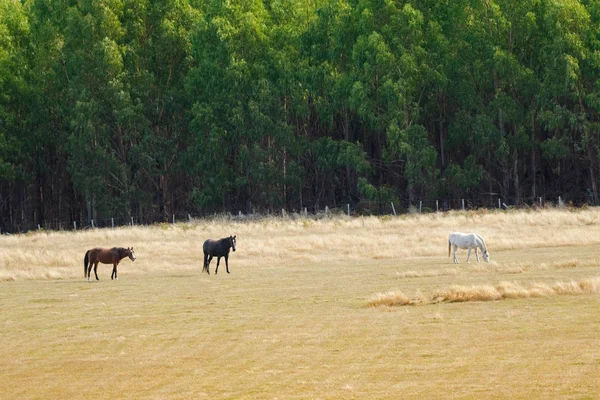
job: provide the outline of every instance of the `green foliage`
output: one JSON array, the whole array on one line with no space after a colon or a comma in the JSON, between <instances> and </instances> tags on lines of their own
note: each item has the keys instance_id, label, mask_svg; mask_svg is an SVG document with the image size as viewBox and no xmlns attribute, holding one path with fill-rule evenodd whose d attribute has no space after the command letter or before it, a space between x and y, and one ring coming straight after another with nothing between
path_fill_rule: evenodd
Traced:
<instances>
[{"instance_id":1,"label":"green foliage","mask_svg":"<svg viewBox=\"0 0 600 400\"><path fill-rule=\"evenodd\" d=\"M453 163L448 167L447 172L448 187L454 191L456 195L460 196L465 194L469 194L471 190L477 187L483 177L483 168L476 164L475 157L471 155L466 158L462 166Z\"/></svg>"},{"instance_id":2,"label":"green foliage","mask_svg":"<svg viewBox=\"0 0 600 400\"><path fill-rule=\"evenodd\" d=\"M568 192L592 202L600 202L597 178L600 174L600 8L596 1L458 1L447 3L432 1L327 0L320 2L278 1L253 2L112 0L73 2L0 0L0 188L4 201L0 203L2 217L16 223L16 208L30 222L51 218L85 219L112 216L167 217L174 212L270 209L312 207L364 200L380 202L441 196L462 196L490 192L517 199Z\"/></svg>"}]
</instances>

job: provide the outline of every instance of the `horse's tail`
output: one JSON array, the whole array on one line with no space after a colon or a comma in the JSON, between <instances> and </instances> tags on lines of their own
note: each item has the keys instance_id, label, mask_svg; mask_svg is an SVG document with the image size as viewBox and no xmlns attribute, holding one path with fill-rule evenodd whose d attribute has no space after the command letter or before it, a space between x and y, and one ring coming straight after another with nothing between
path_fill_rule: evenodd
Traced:
<instances>
[{"instance_id":1,"label":"horse's tail","mask_svg":"<svg viewBox=\"0 0 600 400\"><path fill-rule=\"evenodd\" d=\"M89 257L89 250L85 253L84 262L84 277L85 277L87 273L87 269Z\"/></svg>"},{"instance_id":2,"label":"horse's tail","mask_svg":"<svg viewBox=\"0 0 600 400\"><path fill-rule=\"evenodd\" d=\"M448 257L450 257L451 253L451 243L449 238L448 240Z\"/></svg>"}]
</instances>

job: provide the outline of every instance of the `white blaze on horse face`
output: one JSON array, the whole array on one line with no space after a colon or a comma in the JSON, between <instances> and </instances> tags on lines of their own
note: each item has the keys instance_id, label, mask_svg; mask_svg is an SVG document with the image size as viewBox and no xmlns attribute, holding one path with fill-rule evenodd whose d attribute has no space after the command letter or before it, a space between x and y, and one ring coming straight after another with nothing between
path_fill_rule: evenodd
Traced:
<instances>
[{"instance_id":1,"label":"white blaze on horse face","mask_svg":"<svg viewBox=\"0 0 600 400\"><path fill-rule=\"evenodd\" d=\"M489 263L489 255L487 251L487 250L483 252L483 257L484 261Z\"/></svg>"},{"instance_id":2,"label":"white blaze on horse face","mask_svg":"<svg viewBox=\"0 0 600 400\"><path fill-rule=\"evenodd\" d=\"M134 252L132 248L131 251L131 260L134 261L136 260L136 257Z\"/></svg>"},{"instance_id":3,"label":"white blaze on horse face","mask_svg":"<svg viewBox=\"0 0 600 400\"><path fill-rule=\"evenodd\" d=\"M232 236L234 237L231 237L231 241L232 249L235 253L236 249L236 236Z\"/></svg>"}]
</instances>

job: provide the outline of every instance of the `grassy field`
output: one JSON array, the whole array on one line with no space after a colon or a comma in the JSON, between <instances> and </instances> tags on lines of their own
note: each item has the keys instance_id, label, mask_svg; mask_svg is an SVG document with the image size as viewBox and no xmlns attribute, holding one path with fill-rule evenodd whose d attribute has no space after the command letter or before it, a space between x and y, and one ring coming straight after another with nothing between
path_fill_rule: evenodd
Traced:
<instances>
[{"instance_id":1,"label":"grassy field","mask_svg":"<svg viewBox=\"0 0 600 400\"><path fill-rule=\"evenodd\" d=\"M394 217L268 220L255 222L199 221L191 224L2 236L0 242L0 398L13 399L189 399L194 398L323 399L442 398L447 399L514 398L598 398L600 386L600 208L581 210L554 209L541 211L464 212ZM82 273L85 250L97 246L134 246L137 261L122 260L118 281L110 281L111 265L98 266L99 282L87 282ZM479 232L486 240L491 256L490 264L464 263L467 251L459 251L460 265L453 264L447 253L447 234L454 230ZM237 251L230 256L230 275L222 264L218 274L201 274L203 240L237 234Z\"/></svg>"}]
</instances>

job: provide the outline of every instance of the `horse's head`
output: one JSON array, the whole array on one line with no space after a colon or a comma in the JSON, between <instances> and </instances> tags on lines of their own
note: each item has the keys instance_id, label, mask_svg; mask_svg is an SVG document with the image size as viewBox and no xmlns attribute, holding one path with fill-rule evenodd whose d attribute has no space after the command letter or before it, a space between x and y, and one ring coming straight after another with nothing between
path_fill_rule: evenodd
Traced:
<instances>
[{"instance_id":1,"label":"horse's head","mask_svg":"<svg viewBox=\"0 0 600 400\"><path fill-rule=\"evenodd\" d=\"M483 257L484 261L489 263L489 252L486 250L484 250L482 256L483 254Z\"/></svg>"},{"instance_id":2,"label":"horse's head","mask_svg":"<svg viewBox=\"0 0 600 400\"><path fill-rule=\"evenodd\" d=\"M133 247L129 248L127 248L126 255L132 260L130 261L135 261L136 257L134 251L133 252Z\"/></svg>"},{"instance_id":3,"label":"horse's head","mask_svg":"<svg viewBox=\"0 0 600 400\"><path fill-rule=\"evenodd\" d=\"M230 246L235 253L236 250L236 236L229 236Z\"/></svg>"}]
</instances>

